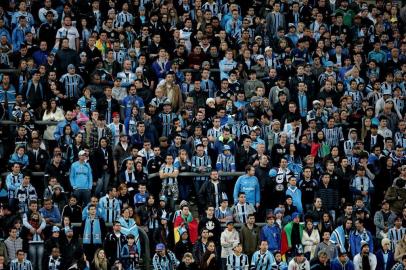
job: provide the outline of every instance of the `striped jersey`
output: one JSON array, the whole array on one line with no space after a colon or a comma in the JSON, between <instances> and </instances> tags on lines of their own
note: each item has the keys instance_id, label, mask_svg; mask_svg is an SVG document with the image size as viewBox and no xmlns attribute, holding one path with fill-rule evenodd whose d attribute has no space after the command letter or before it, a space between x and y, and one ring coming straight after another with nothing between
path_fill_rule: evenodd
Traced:
<instances>
[{"instance_id":1,"label":"striped jersey","mask_svg":"<svg viewBox=\"0 0 406 270\"><path fill-rule=\"evenodd\" d=\"M24 259L23 262L19 262L18 259L15 259L11 261L10 266L10 270L32 270L33 268L31 262L28 260Z\"/></svg>"},{"instance_id":2,"label":"striped jersey","mask_svg":"<svg viewBox=\"0 0 406 270\"><path fill-rule=\"evenodd\" d=\"M118 14L116 19L120 27L123 27L126 22L132 24L134 20L134 16L131 13L123 11Z\"/></svg>"},{"instance_id":3,"label":"striped jersey","mask_svg":"<svg viewBox=\"0 0 406 270\"><path fill-rule=\"evenodd\" d=\"M259 252L261 251L257 251L253 254L251 262L251 270L270 270L272 269L272 265L276 262L275 261L273 254L271 252L267 251L264 253Z\"/></svg>"},{"instance_id":4,"label":"striped jersey","mask_svg":"<svg viewBox=\"0 0 406 270\"><path fill-rule=\"evenodd\" d=\"M199 167L203 166L204 167L206 172L210 172L212 168L211 164L211 160L209 156L208 155L204 155L200 157L196 155L194 155L191 160L192 171L195 172L199 172ZM194 180L197 181L204 181L208 180L208 177L206 176L197 176L199 177L194 177Z\"/></svg>"},{"instance_id":5,"label":"striped jersey","mask_svg":"<svg viewBox=\"0 0 406 270\"><path fill-rule=\"evenodd\" d=\"M226 155L223 153L222 153L218 155L218 156L216 164L216 168L218 171L231 172L235 171L236 170L235 163L235 158L232 154Z\"/></svg>"},{"instance_id":6,"label":"striped jersey","mask_svg":"<svg viewBox=\"0 0 406 270\"><path fill-rule=\"evenodd\" d=\"M236 221L240 223L246 224L246 223L248 219L248 215L251 214L255 213L255 210L253 206L247 203L242 204L238 203L237 204L233 206L233 216L234 216Z\"/></svg>"},{"instance_id":7,"label":"striped jersey","mask_svg":"<svg viewBox=\"0 0 406 270\"><path fill-rule=\"evenodd\" d=\"M161 120L162 126L163 124L162 136L169 137L169 136L171 132L172 123L173 119L177 118L176 114L171 112L169 113L160 112L159 117Z\"/></svg>"},{"instance_id":8,"label":"striped jersey","mask_svg":"<svg viewBox=\"0 0 406 270\"><path fill-rule=\"evenodd\" d=\"M344 138L341 127L334 127L332 128L323 128L322 130L324 133L327 144L331 147L335 146L339 146L340 141L343 141L344 139Z\"/></svg>"},{"instance_id":9,"label":"striped jersey","mask_svg":"<svg viewBox=\"0 0 406 270\"><path fill-rule=\"evenodd\" d=\"M404 148L406 148L406 132L400 133L402 132L396 132L395 135L395 145L400 145Z\"/></svg>"},{"instance_id":10,"label":"striped jersey","mask_svg":"<svg viewBox=\"0 0 406 270\"><path fill-rule=\"evenodd\" d=\"M234 254L230 254L227 258L227 270L248 270L249 264L248 256L244 254L236 255L233 253Z\"/></svg>"},{"instance_id":11,"label":"striped jersey","mask_svg":"<svg viewBox=\"0 0 406 270\"><path fill-rule=\"evenodd\" d=\"M81 93L81 89L84 85L84 81L82 77L78 74L71 75L67 73L60 78L60 82L63 86L65 90L65 95L69 97L67 98L73 99L77 99L79 98Z\"/></svg>"},{"instance_id":12,"label":"striped jersey","mask_svg":"<svg viewBox=\"0 0 406 270\"><path fill-rule=\"evenodd\" d=\"M403 237L406 233L406 228L402 227L398 229L396 227L392 227L394 228L389 229L388 233L388 237L391 243L391 250L394 251L397 244Z\"/></svg>"},{"instance_id":13,"label":"striped jersey","mask_svg":"<svg viewBox=\"0 0 406 270\"><path fill-rule=\"evenodd\" d=\"M225 210L224 211L221 207L217 207L214 214L216 218L220 220L225 218L229 218L232 219L232 212L230 208L228 207L227 206Z\"/></svg>"},{"instance_id":14,"label":"striped jersey","mask_svg":"<svg viewBox=\"0 0 406 270\"><path fill-rule=\"evenodd\" d=\"M175 184L177 180L177 178L175 177L168 177L161 180L163 181L162 184L164 186L171 186ZM173 166L168 166L165 164L164 163L161 167L161 171L164 173L172 173L177 169Z\"/></svg>"},{"instance_id":15,"label":"striped jersey","mask_svg":"<svg viewBox=\"0 0 406 270\"><path fill-rule=\"evenodd\" d=\"M362 102L363 96L362 92L361 92L357 90L353 91L354 90L347 90L344 94L344 95L349 96L351 96L353 101L352 106L355 109L359 108Z\"/></svg>"},{"instance_id":16,"label":"striped jersey","mask_svg":"<svg viewBox=\"0 0 406 270\"><path fill-rule=\"evenodd\" d=\"M211 136L215 138L216 141L219 137L220 137L222 133L222 129L221 127L217 129L213 127L214 128L210 128L207 132L207 137Z\"/></svg>"}]
</instances>

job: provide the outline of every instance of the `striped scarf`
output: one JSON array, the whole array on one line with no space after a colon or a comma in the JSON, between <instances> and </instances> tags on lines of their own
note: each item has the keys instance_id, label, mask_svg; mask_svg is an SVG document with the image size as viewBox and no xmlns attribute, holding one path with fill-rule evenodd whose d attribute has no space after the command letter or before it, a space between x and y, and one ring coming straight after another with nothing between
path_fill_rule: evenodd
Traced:
<instances>
[{"instance_id":1,"label":"striped scarf","mask_svg":"<svg viewBox=\"0 0 406 270\"><path fill-rule=\"evenodd\" d=\"M237 255L233 254L230 254L227 258L227 265L229 270L243 270L248 269L249 262L248 260L248 256L244 254Z\"/></svg>"}]
</instances>

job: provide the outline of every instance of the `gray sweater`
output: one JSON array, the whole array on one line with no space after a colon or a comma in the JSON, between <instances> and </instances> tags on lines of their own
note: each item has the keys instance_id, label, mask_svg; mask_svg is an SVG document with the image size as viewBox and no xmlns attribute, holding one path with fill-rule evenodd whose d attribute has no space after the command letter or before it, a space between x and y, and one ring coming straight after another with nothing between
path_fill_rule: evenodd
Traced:
<instances>
[{"instance_id":1,"label":"gray sweater","mask_svg":"<svg viewBox=\"0 0 406 270\"><path fill-rule=\"evenodd\" d=\"M20 238L16 238L18 239L14 240L9 237L4 241L4 243L6 246L7 250L8 258L10 261L16 259L16 254L17 250L19 250L23 248L23 240Z\"/></svg>"}]
</instances>

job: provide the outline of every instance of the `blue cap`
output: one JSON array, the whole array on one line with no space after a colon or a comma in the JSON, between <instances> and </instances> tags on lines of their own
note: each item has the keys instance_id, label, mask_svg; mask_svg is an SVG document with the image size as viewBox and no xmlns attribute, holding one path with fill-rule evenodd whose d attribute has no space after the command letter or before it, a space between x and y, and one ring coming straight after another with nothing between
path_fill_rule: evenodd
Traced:
<instances>
[{"instance_id":1,"label":"blue cap","mask_svg":"<svg viewBox=\"0 0 406 270\"><path fill-rule=\"evenodd\" d=\"M156 246L156 251L160 251L165 250L165 245L162 243L158 243Z\"/></svg>"},{"instance_id":2,"label":"blue cap","mask_svg":"<svg viewBox=\"0 0 406 270\"><path fill-rule=\"evenodd\" d=\"M334 65L332 61L328 61L325 63L325 67L333 67L333 65Z\"/></svg>"},{"instance_id":3,"label":"blue cap","mask_svg":"<svg viewBox=\"0 0 406 270\"><path fill-rule=\"evenodd\" d=\"M291 218L292 216L292 220L298 217L299 218L300 218L300 214L298 212L294 212L293 214L292 212Z\"/></svg>"},{"instance_id":4,"label":"blue cap","mask_svg":"<svg viewBox=\"0 0 406 270\"><path fill-rule=\"evenodd\" d=\"M224 145L223 147L223 151L227 150L231 150L231 147L228 145Z\"/></svg>"}]
</instances>

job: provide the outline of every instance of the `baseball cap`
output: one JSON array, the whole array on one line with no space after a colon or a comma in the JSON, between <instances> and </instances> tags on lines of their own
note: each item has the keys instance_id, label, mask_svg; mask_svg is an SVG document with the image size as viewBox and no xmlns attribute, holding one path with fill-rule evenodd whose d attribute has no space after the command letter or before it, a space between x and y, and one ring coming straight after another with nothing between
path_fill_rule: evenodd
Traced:
<instances>
[{"instance_id":1,"label":"baseball cap","mask_svg":"<svg viewBox=\"0 0 406 270\"><path fill-rule=\"evenodd\" d=\"M156 251L161 251L165 250L165 245L162 243L158 243L156 246Z\"/></svg>"}]
</instances>

